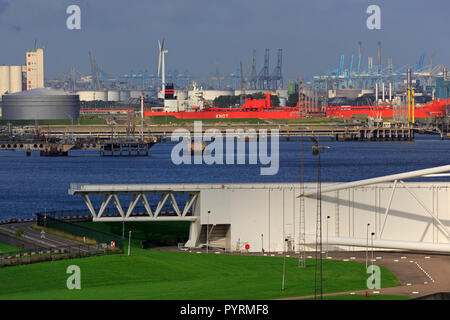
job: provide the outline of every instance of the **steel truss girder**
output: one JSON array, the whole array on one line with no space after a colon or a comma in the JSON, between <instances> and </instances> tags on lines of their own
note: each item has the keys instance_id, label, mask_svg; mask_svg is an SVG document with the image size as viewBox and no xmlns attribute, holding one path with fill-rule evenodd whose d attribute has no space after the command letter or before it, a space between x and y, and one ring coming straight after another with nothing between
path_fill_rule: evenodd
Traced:
<instances>
[{"instance_id":1,"label":"steel truss girder","mask_svg":"<svg viewBox=\"0 0 450 320\"><path fill-rule=\"evenodd\" d=\"M82 198L93 217L93 221L152 221L156 220L165 221L194 221L199 218L196 216L187 216L187 214L198 198L198 193L190 193L185 205L181 210L175 198L174 192L161 192L161 196L155 211L153 213L147 198L146 193L142 192L133 193L133 197L125 214L117 193L105 193L100 209L96 212L88 193L82 194ZM111 200L113 200L113 202L121 217L106 217L102 216ZM161 211L168 199L170 202L177 216L161 216ZM139 201L143 204L147 214L146 216L132 216L134 210Z\"/></svg>"}]
</instances>

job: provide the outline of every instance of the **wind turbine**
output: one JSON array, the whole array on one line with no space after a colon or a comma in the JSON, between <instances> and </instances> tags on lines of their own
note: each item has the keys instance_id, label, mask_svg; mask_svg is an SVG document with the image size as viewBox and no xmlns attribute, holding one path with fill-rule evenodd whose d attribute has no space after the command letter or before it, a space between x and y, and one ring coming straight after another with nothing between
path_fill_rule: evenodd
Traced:
<instances>
[{"instance_id":1,"label":"wind turbine","mask_svg":"<svg viewBox=\"0 0 450 320\"><path fill-rule=\"evenodd\" d=\"M162 90L163 96L165 93L165 54L168 53L168 50L164 50L164 44L165 40L163 39L161 43L158 39L159 52L158 69L158 75L157 73L158 79L161 72L162 70L162 78L161 76L162 84Z\"/></svg>"}]
</instances>

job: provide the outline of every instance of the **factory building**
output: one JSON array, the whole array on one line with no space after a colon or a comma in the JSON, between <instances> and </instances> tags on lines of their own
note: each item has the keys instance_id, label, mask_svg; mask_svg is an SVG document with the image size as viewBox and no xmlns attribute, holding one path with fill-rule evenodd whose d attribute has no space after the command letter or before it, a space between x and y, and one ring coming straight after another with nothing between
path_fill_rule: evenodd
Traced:
<instances>
[{"instance_id":1,"label":"factory building","mask_svg":"<svg viewBox=\"0 0 450 320\"><path fill-rule=\"evenodd\" d=\"M22 91L22 66L11 66L5 65L0 67L0 101L2 95L8 93L14 93Z\"/></svg>"},{"instance_id":2,"label":"factory building","mask_svg":"<svg viewBox=\"0 0 450 320\"><path fill-rule=\"evenodd\" d=\"M39 88L44 88L44 52L42 48L38 48L33 51L28 51L26 54L26 66L27 86L27 90Z\"/></svg>"}]
</instances>

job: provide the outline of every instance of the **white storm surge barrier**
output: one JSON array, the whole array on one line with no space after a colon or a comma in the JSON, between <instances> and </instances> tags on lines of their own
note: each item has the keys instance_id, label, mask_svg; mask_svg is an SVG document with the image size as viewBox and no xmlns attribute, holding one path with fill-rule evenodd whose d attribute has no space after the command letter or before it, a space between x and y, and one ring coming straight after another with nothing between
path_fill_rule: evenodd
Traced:
<instances>
[{"instance_id":1,"label":"white storm surge barrier","mask_svg":"<svg viewBox=\"0 0 450 320\"><path fill-rule=\"evenodd\" d=\"M149 210L145 216L135 216L130 212L121 212L119 217L104 217L93 211L94 221L107 221L111 219L118 221L155 221L159 219L169 221L190 221L191 225L188 247L200 247L205 245L205 233L207 229L226 240L222 242L225 249L233 251L242 250L243 244L248 245L250 252L278 252L282 251L299 252L302 246L301 239L305 238L307 250L315 250L316 216L317 212L316 183L305 183L305 215L302 219L300 212L300 183L246 183L244 184L153 184L131 185L83 185L70 189L69 193L82 195L85 200L91 194L102 194L107 199L116 199L114 195L125 193L133 195L133 199L144 194L161 193L161 200L153 205L160 209L163 200L171 198L170 194L185 193L195 196L195 202L187 203L192 212L186 216L186 210L174 208L172 217L165 217ZM365 249L367 242L367 224L369 224L369 245L371 245L370 232L374 233L374 248L388 249L450 252L449 236L450 218L450 182L428 182L435 176L448 176L445 172L450 172L450 166L445 166L347 183L322 183L322 239L325 247L327 236L330 250L340 250ZM405 182L403 180L423 176L428 177L425 182ZM301 221L304 222L305 237L301 233ZM141 196L139 202L146 197Z\"/></svg>"},{"instance_id":2,"label":"white storm surge barrier","mask_svg":"<svg viewBox=\"0 0 450 320\"><path fill-rule=\"evenodd\" d=\"M423 177L437 177L450 176L446 172L450 171L450 165L426 169L346 183L328 186L322 189L322 199L327 198L326 194L344 192L348 191L349 207L351 197L353 197L353 204L350 215L354 215L354 207L364 205L363 196L355 203L354 196L355 189L365 189L369 186L373 186L375 192L373 217L368 217L366 225L370 224L371 228L370 233L374 232L375 240L370 236L370 244L377 248L424 251L450 252L450 238L449 223L450 209L448 183L404 183L404 179ZM364 247L368 244L367 228L365 237L357 238L353 229L346 238L335 234L331 237L327 237L326 241L330 245L342 245ZM317 197L317 192L305 192L304 197ZM393 183L388 195L385 191L387 181ZM383 237L383 233L388 224L389 235ZM308 237L307 244L315 243L315 239ZM335 199L336 210L339 211L339 200ZM385 203L385 207L381 208L381 202ZM329 220L326 215L324 220ZM358 224L359 228L364 227Z\"/></svg>"}]
</instances>

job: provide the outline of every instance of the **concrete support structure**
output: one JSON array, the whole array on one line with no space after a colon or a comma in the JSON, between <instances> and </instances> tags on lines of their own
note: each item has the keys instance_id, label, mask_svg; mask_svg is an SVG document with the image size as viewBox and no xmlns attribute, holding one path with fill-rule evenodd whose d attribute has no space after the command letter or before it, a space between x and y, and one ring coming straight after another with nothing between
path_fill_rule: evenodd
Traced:
<instances>
[{"instance_id":1,"label":"concrete support structure","mask_svg":"<svg viewBox=\"0 0 450 320\"><path fill-rule=\"evenodd\" d=\"M248 243L250 252L280 252L284 251L299 252L302 235L300 225L300 183L248 183L246 184L153 184L131 185L85 185L71 186L69 193L81 195L96 221L191 221L189 241L185 245L189 247L199 247L205 244L204 240L205 230L222 230L215 236L224 238L221 247L231 251L241 251ZM429 169L341 184L324 183L322 187L322 213L324 217L329 216L329 236L330 250L364 249L367 224L370 223L370 231L375 233L374 246L378 249L418 250L440 252L450 252L449 234L450 220L450 182L404 182L405 179L419 177L434 177L450 170L450 165ZM308 250L314 250L317 205L316 194L317 183L305 183L305 190L303 196L305 208L304 234ZM101 214L112 199L118 210L117 216L106 217ZM90 194L100 194L104 196L101 206L96 210L90 199ZM122 209L118 196L129 194L132 198L126 212ZM178 194L186 194L190 197L181 210L174 197ZM152 209L145 195L149 194L160 194L160 200L154 204ZM138 215L133 211L138 201L143 201L147 211ZM173 208L171 212L161 213L162 205L169 200Z\"/></svg>"}]
</instances>

